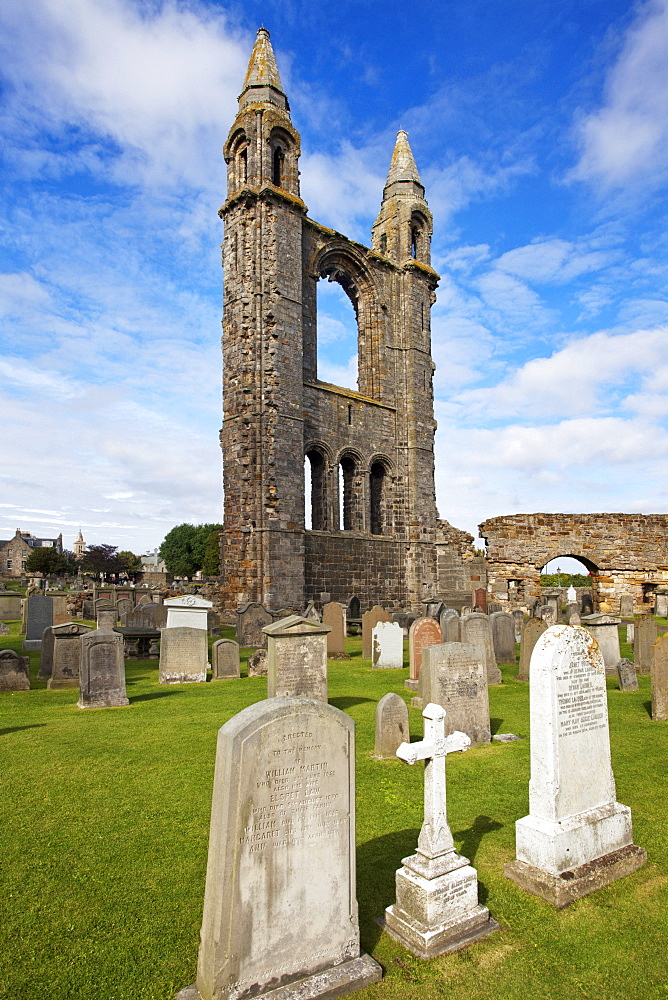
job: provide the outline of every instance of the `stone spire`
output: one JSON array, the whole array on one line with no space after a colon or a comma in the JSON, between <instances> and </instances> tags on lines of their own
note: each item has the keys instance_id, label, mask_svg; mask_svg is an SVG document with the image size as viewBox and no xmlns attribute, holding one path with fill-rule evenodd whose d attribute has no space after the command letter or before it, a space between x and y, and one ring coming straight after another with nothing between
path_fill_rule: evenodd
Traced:
<instances>
[{"instance_id":1,"label":"stone spire","mask_svg":"<svg viewBox=\"0 0 668 1000\"><path fill-rule=\"evenodd\" d=\"M288 103L283 88L268 30L262 26L258 31L254 47L250 57L248 68L239 102L240 108L249 103L268 101L288 111Z\"/></svg>"},{"instance_id":2,"label":"stone spire","mask_svg":"<svg viewBox=\"0 0 668 1000\"><path fill-rule=\"evenodd\" d=\"M409 142L407 134L403 129L398 132L384 191L383 198L387 198L396 193L410 191L423 198L425 193Z\"/></svg>"}]
</instances>

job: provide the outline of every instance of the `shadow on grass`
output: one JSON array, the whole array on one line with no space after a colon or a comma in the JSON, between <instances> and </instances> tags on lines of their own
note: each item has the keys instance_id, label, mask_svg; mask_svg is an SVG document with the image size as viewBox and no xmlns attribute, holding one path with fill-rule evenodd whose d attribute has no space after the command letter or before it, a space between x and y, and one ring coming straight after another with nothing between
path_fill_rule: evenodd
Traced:
<instances>
[{"instance_id":1,"label":"shadow on grass","mask_svg":"<svg viewBox=\"0 0 668 1000\"><path fill-rule=\"evenodd\" d=\"M491 734L494 735L498 733L503 722L503 719L491 717L490 720L490 726Z\"/></svg>"},{"instance_id":2,"label":"shadow on grass","mask_svg":"<svg viewBox=\"0 0 668 1000\"><path fill-rule=\"evenodd\" d=\"M645 709L649 717L652 718L652 704L651 700L643 702L643 706Z\"/></svg>"},{"instance_id":3,"label":"shadow on grass","mask_svg":"<svg viewBox=\"0 0 668 1000\"><path fill-rule=\"evenodd\" d=\"M374 701L374 699L359 697L338 697L329 699L329 704L343 711L355 705Z\"/></svg>"},{"instance_id":4,"label":"shadow on grass","mask_svg":"<svg viewBox=\"0 0 668 1000\"><path fill-rule=\"evenodd\" d=\"M20 726L11 727L0 729L0 735L4 735L9 734L20 731L34 728L38 728L48 725L45 723L39 723L35 724Z\"/></svg>"},{"instance_id":5,"label":"shadow on grass","mask_svg":"<svg viewBox=\"0 0 668 1000\"><path fill-rule=\"evenodd\" d=\"M174 690L157 692L134 696L128 696L131 703L162 698L179 694L181 692Z\"/></svg>"},{"instance_id":6,"label":"shadow on grass","mask_svg":"<svg viewBox=\"0 0 668 1000\"><path fill-rule=\"evenodd\" d=\"M457 849L473 863L482 839L485 834L501 828L505 825L486 815L478 815L469 828L457 831L453 831L453 836L458 842L461 837L461 846Z\"/></svg>"},{"instance_id":7,"label":"shadow on grass","mask_svg":"<svg viewBox=\"0 0 668 1000\"><path fill-rule=\"evenodd\" d=\"M395 872L401 865L401 859L415 853L419 832L416 828L394 832L357 846L357 893L359 906L361 938L364 950L371 953L383 932L376 922L377 918L383 915L386 907L395 902Z\"/></svg>"}]
</instances>

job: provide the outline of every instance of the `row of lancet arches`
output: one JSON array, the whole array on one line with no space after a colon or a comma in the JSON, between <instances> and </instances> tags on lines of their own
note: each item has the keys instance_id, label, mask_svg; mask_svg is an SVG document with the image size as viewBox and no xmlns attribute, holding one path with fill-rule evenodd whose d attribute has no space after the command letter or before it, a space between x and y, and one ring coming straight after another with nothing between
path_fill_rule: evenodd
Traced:
<instances>
[{"instance_id":1,"label":"row of lancet arches","mask_svg":"<svg viewBox=\"0 0 668 1000\"><path fill-rule=\"evenodd\" d=\"M315 531L347 531L366 532L376 535L390 534L392 529L390 500L391 466L389 459L375 455L367 465L355 450L345 450L334 464L322 446L314 446L307 450L305 458L305 490L307 511L310 511L310 523L307 515L307 527Z\"/></svg>"}]
</instances>

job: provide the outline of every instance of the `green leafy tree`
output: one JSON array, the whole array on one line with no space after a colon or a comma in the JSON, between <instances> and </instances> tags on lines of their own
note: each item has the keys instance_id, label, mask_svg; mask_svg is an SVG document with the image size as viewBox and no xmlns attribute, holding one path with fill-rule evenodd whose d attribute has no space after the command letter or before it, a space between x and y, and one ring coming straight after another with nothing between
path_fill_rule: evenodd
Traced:
<instances>
[{"instance_id":1,"label":"green leafy tree","mask_svg":"<svg viewBox=\"0 0 668 1000\"><path fill-rule=\"evenodd\" d=\"M80 563L80 565L83 571L95 575L109 575L119 573L121 568L119 558L117 554L117 547L105 544L98 545L89 545Z\"/></svg>"},{"instance_id":2,"label":"green leafy tree","mask_svg":"<svg viewBox=\"0 0 668 1000\"><path fill-rule=\"evenodd\" d=\"M214 565L211 538L222 530L222 525L216 524L195 525L184 523L173 528L166 536L159 549L160 556L165 561L167 572L173 576L179 576L191 578L199 571L210 565Z\"/></svg>"},{"instance_id":3,"label":"green leafy tree","mask_svg":"<svg viewBox=\"0 0 668 1000\"><path fill-rule=\"evenodd\" d=\"M132 576L137 573L141 572L142 566L141 558L130 551L124 550L118 553L117 557L120 567L120 572Z\"/></svg>"},{"instance_id":4,"label":"green leafy tree","mask_svg":"<svg viewBox=\"0 0 668 1000\"><path fill-rule=\"evenodd\" d=\"M592 581L591 576L580 574L552 573L554 574L541 574L541 587L586 587L591 586Z\"/></svg>"},{"instance_id":5,"label":"green leafy tree","mask_svg":"<svg viewBox=\"0 0 668 1000\"><path fill-rule=\"evenodd\" d=\"M27 557L26 562L26 570L30 573L41 573L45 576L54 575L65 575L69 570L69 564L66 557L54 548L48 547L37 547L32 550Z\"/></svg>"},{"instance_id":6,"label":"green leafy tree","mask_svg":"<svg viewBox=\"0 0 668 1000\"><path fill-rule=\"evenodd\" d=\"M209 576L215 576L219 574L220 570L220 533L222 526L218 525L209 533L202 568L204 575Z\"/></svg>"}]
</instances>

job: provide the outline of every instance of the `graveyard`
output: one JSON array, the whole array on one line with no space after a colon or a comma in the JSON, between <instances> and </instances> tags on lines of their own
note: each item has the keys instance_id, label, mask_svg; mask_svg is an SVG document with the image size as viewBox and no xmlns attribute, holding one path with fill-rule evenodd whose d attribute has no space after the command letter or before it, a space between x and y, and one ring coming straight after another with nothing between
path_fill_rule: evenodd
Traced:
<instances>
[{"instance_id":1,"label":"graveyard","mask_svg":"<svg viewBox=\"0 0 668 1000\"><path fill-rule=\"evenodd\" d=\"M126 706L81 711L77 687L47 689L47 679L40 676L40 650L30 651L30 690L2 691L2 768L5 808L0 996L36 1000L56 997L167 1000L195 980L203 903L217 738L221 725L267 698L269 677L248 677L249 647L241 647L241 675L204 683L159 683L159 661L134 657L125 661ZM378 921L395 900L395 872L415 849L424 814L423 766L375 756L376 705L390 692L406 704L412 744L423 739L422 709L413 706L407 642L402 669L374 669L362 649L362 637L345 637L345 658L327 661L328 701L353 721L356 735L356 858L361 948L383 968L383 979L362 989L360 997L405 1000L416 996L465 998L665 996L665 941L668 930L668 855L665 822L665 724L651 720L650 677L640 674L637 691L620 691L616 676L606 677L612 765L618 800L632 810L634 843L647 850L648 862L637 871L559 910L504 876L504 867L516 857L515 823L529 812L530 749L529 684L518 679L518 663L500 663L502 682L488 685L491 736L511 733L521 738L507 743L496 740L447 755L447 816L455 847L477 870L480 902L500 928L461 951L422 961L382 930ZM11 622L1 648L23 653L19 622ZM624 629L620 629L620 655L633 658ZM235 639L234 628L222 627L222 639Z\"/></svg>"}]
</instances>

